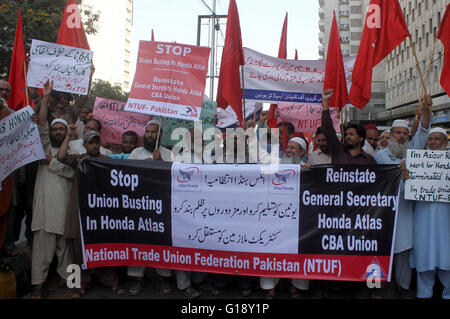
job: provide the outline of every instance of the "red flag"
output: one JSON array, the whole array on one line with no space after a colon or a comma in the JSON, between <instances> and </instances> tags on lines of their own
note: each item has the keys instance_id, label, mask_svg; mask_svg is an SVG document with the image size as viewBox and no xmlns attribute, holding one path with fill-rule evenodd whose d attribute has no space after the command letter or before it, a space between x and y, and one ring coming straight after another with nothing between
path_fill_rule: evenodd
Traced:
<instances>
[{"instance_id":1,"label":"red flag","mask_svg":"<svg viewBox=\"0 0 450 319\"><path fill-rule=\"evenodd\" d=\"M15 36L14 47L10 66L8 83L9 82L11 86L11 90L9 98L7 102L9 107L15 111L19 110L28 105L27 101L26 92L25 64L26 58L26 52L23 39L22 23L22 19L20 10L18 10L18 18Z\"/></svg>"},{"instance_id":2,"label":"red flag","mask_svg":"<svg viewBox=\"0 0 450 319\"><path fill-rule=\"evenodd\" d=\"M278 58L286 59L287 57L287 31L288 13L286 13L285 19L283 25L280 41L278 54ZM267 122L268 127L272 128L276 128L278 124L278 120L275 116L275 112L277 108L277 104L271 104L270 107Z\"/></svg>"},{"instance_id":3,"label":"red flag","mask_svg":"<svg viewBox=\"0 0 450 319\"><path fill-rule=\"evenodd\" d=\"M437 34L437 38L441 41L444 47L444 62L441 75L440 82L442 87L450 97L450 4L448 4L442 20Z\"/></svg>"},{"instance_id":4,"label":"red flag","mask_svg":"<svg viewBox=\"0 0 450 319\"><path fill-rule=\"evenodd\" d=\"M324 81L324 90L329 89L333 89L333 95L330 101L330 107L335 107L339 108L339 112L348 102L348 93L347 89L345 71L341 52L339 32L335 14L334 14L327 51L326 66Z\"/></svg>"},{"instance_id":5,"label":"red flag","mask_svg":"<svg viewBox=\"0 0 450 319\"><path fill-rule=\"evenodd\" d=\"M217 96L217 106L225 109L230 105L235 112L240 123L243 124L242 98L240 81L240 66L245 64L240 27L238 10L236 5L235 0L230 0L229 9L228 11L225 41L223 50L219 78Z\"/></svg>"},{"instance_id":6,"label":"red flag","mask_svg":"<svg viewBox=\"0 0 450 319\"><path fill-rule=\"evenodd\" d=\"M397 0L371 0L365 22L363 33L355 63L352 78L352 84L349 97L350 103L362 109L369 101L371 96L372 74L373 68L382 60L394 49L410 35L400 6Z\"/></svg>"},{"instance_id":7,"label":"red flag","mask_svg":"<svg viewBox=\"0 0 450 319\"><path fill-rule=\"evenodd\" d=\"M82 24L81 17L78 7L75 0L68 0L65 7L62 19L58 36L56 43L62 45L70 46L90 50L90 47Z\"/></svg>"}]
</instances>

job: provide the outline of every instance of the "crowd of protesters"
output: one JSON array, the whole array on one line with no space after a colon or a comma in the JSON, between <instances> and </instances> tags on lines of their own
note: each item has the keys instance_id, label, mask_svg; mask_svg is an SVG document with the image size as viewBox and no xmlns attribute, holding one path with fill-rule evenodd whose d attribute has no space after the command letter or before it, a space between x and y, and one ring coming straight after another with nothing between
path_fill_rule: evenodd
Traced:
<instances>
[{"instance_id":1,"label":"crowd of protesters","mask_svg":"<svg viewBox=\"0 0 450 319\"><path fill-rule=\"evenodd\" d=\"M162 146L160 137L164 129L159 121L152 120L146 124L142 147L138 147L138 135L133 131L124 132L121 145L103 145L101 139L102 123L92 118L92 110L86 106L87 96L79 96L72 102L72 95L53 91L51 83L46 83L41 96L34 87L28 89L35 106L34 120L38 125L41 141L47 157L41 161L29 164L16 171L3 181L0 193L0 255L11 257L17 254L14 244L20 236L22 221L25 217L25 236L32 251L31 298L41 299L52 261L57 256L57 271L60 285L64 287L68 274L66 270L69 264L82 264L83 258L78 206L76 169L79 162L87 158L107 157L116 154L127 154L130 160L174 161L175 157L169 147ZM431 96L426 96L418 107L419 113L417 127L410 131L408 120L395 120L390 129L380 133L376 125L370 124L363 127L354 123L344 126L342 140L337 135L330 116L328 103L334 92L326 89L323 94L322 124L315 134L315 151L303 136L297 136L293 124L284 122L278 126L280 144L286 143L284 150L281 146L279 156L281 164L300 164L304 170L320 164L398 164L402 172L402 180L410 178L404 164L407 149L446 150L449 145L446 130L439 128L431 128ZM415 268L418 298L432 298L436 276L443 286L442 298L450 299L450 211L448 203L413 201L404 199L404 185L402 181L395 237L393 279L399 297L407 296L411 288L411 279ZM216 296L222 294L233 276L227 275L155 268L160 295L170 295L175 288L181 290L187 298L198 298L206 289ZM126 280L121 279L118 268L110 267L81 270L81 288L73 289L73 298L81 298L90 287L93 274L115 294L139 295L144 288L142 284L147 268L128 266ZM349 287L339 282L291 279L289 289L290 298L308 298L319 290L321 298L326 298L329 291ZM257 289L266 290L266 298L276 298L279 278L237 276L237 282L243 297L249 296ZM10 84L5 80L0 80L0 119L7 117L12 112L6 104L10 90ZM366 291L371 298L382 298L383 289L368 289L364 283L352 284L351 290L361 297ZM267 112L263 111L258 121L253 119L245 123L247 128L267 128ZM234 144L235 154L232 163L248 163L248 155L240 162L237 153L239 149L236 139ZM266 146L268 153L277 141L270 140ZM202 160L192 153L191 159Z\"/></svg>"}]
</instances>

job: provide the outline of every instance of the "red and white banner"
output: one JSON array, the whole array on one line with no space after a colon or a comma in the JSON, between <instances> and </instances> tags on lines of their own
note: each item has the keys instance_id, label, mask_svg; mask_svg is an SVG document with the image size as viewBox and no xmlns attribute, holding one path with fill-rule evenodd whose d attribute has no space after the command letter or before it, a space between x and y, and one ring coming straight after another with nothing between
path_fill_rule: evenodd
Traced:
<instances>
[{"instance_id":1,"label":"red and white banner","mask_svg":"<svg viewBox=\"0 0 450 319\"><path fill-rule=\"evenodd\" d=\"M322 106L319 104L311 103L278 103L278 109L280 113L279 119L292 123L294 125L296 132L300 132L307 133L316 132L317 128L321 127L321 122ZM339 110L336 108L330 108L330 113L333 124L336 132L340 132L340 127Z\"/></svg>"},{"instance_id":2,"label":"red and white banner","mask_svg":"<svg viewBox=\"0 0 450 319\"><path fill-rule=\"evenodd\" d=\"M133 83L125 110L131 112L190 120L199 120L202 106L209 58L210 48L180 44L149 41L140 41L136 71Z\"/></svg>"}]
</instances>

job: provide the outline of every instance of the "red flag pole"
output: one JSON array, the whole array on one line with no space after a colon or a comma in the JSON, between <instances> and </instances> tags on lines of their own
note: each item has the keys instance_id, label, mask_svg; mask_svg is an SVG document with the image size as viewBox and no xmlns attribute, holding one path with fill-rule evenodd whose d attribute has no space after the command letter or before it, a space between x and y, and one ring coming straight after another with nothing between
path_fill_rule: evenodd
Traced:
<instances>
[{"instance_id":1,"label":"red flag pole","mask_svg":"<svg viewBox=\"0 0 450 319\"><path fill-rule=\"evenodd\" d=\"M24 106L28 106L29 104L28 85L27 87L27 77L26 62L24 62L24 69L25 83L25 87L26 101L26 105Z\"/></svg>"},{"instance_id":2,"label":"red flag pole","mask_svg":"<svg viewBox=\"0 0 450 319\"><path fill-rule=\"evenodd\" d=\"M422 84L423 91L425 94L426 96L427 92L424 79L423 76L418 59L416 54L415 47L414 43L413 43L411 35L408 36L412 50L413 55L415 59L416 64Z\"/></svg>"}]
</instances>

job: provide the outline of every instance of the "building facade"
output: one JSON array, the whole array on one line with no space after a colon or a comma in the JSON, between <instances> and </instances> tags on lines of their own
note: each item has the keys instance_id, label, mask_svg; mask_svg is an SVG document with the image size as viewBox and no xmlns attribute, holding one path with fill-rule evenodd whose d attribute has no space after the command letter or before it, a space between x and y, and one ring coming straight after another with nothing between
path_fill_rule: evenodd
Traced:
<instances>
[{"instance_id":1,"label":"building facade","mask_svg":"<svg viewBox=\"0 0 450 319\"><path fill-rule=\"evenodd\" d=\"M322 59L326 59L327 50L333 17L333 13L335 13L337 22L339 29L342 55L345 56L357 55L361 39L367 10L370 0L319 0L319 55ZM384 60L373 69L372 88L372 95L370 101L363 110L350 106L343 109L343 118L344 122L359 122L372 121L377 113L385 111L385 69Z\"/></svg>"},{"instance_id":2,"label":"building facade","mask_svg":"<svg viewBox=\"0 0 450 319\"><path fill-rule=\"evenodd\" d=\"M417 104L420 96L424 95L422 83L414 55L415 51L425 83L426 92L433 97L433 124L448 126L450 116L449 112L450 100L439 83L443 65L443 47L440 41L435 38L449 0L400 0L399 2L403 11L412 39L414 50L408 38L385 59L386 89L386 111L376 115L378 121L388 121L392 118L404 118L413 121Z\"/></svg>"},{"instance_id":3,"label":"building facade","mask_svg":"<svg viewBox=\"0 0 450 319\"><path fill-rule=\"evenodd\" d=\"M92 80L99 79L110 82L113 85L120 85L123 91L129 92L132 81L132 70L130 69L133 16L133 0L82 0L80 4L81 9L88 8L94 12L98 12L100 16L97 26L97 33L94 35L87 35L91 49L94 53L93 62L96 69Z\"/></svg>"}]
</instances>

